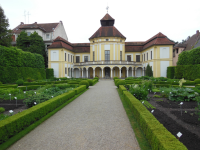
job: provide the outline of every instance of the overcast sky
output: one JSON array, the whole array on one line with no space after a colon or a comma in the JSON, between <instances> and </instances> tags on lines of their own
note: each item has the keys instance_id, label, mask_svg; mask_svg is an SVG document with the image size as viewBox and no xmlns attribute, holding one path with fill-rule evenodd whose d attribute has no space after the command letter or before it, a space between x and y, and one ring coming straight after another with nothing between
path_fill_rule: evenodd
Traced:
<instances>
[{"instance_id":1,"label":"overcast sky","mask_svg":"<svg viewBox=\"0 0 200 150\"><path fill-rule=\"evenodd\" d=\"M196 33L196 30L200 30L200 1L198 0L149 0L99 0L101 1L93 0L52 0L54 1L46 0L0 0L0 4L3 9L6 16L9 20L10 28L13 29L22 22L25 22L24 11L29 12L29 23L52 23L62 21L64 25L68 38L69 42L74 43L80 43L89 42L89 38L100 28L100 19L102 19L107 12L106 9L108 3L109 9L108 13L116 20L114 26L126 37L126 41L146 41L157 33L161 32L167 36L172 40L181 42L182 40ZM28 16L26 16L26 23L28 23Z\"/></svg>"}]
</instances>

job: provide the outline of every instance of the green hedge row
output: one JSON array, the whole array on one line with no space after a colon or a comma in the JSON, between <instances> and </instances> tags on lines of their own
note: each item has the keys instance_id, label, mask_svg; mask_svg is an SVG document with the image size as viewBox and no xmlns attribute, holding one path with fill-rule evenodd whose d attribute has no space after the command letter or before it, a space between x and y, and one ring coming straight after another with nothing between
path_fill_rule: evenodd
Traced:
<instances>
[{"instance_id":1,"label":"green hedge row","mask_svg":"<svg viewBox=\"0 0 200 150\"><path fill-rule=\"evenodd\" d=\"M200 64L196 65L180 65L176 66L175 73L175 77L179 79L183 78L189 80L194 80L200 78Z\"/></svg>"},{"instance_id":2,"label":"green hedge row","mask_svg":"<svg viewBox=\"0 0 200 150\"><path fill-rule=\"evenodd\" d=\"M47 114L55 109L64 103L68 100L75 96L75 89L66 93L60 95L49 100L39 104L12 116L6 119L1 121L0 128L0 144L4 142L24 129L43 117ZM87 88L84 86L83 85L81 89L82 91ZM80 92L80 89L79 90Z\"/></svg>"},{"instance_id":3,"label":"green hedge row","mask_svg":"<svg viewBox=\"0 0 200 150\"><path fill-rule=\"evenodd\" d=\"M24 51L15 47L5 47L0 45L0 56L1 54L0 65L2 67L12 67L17 68L22 67L39 68L45 68L44 61L44 59L42 55L37 54L28 52L24 52ZM46 79L46 74L45 77Z\"/></svg>"},{"instance_id":4,"label":"green hedge row","mask_svg":"<svg viewBox=\"0 0 200 150\"><path fill-rule=\"evenodd\" d=\"M152 148L152 149L161 150L187 150L187 148L161 124L146 108L146 107L142 105L142 103L133 96L130 92L124 91L123 90L124 97L130 108L133 112L133 114L137 121L140 125L141 129L144 133L146 137Z\"/></svg>"},{"instance_id":5,"label":"green hedge row","mask_svg":"<svg viewBox=\"0 0 200 150\"><path fill-rule=\"evenodd\" d=\"M28 86L19 86L18 89L20 89L24 91L29 90L35 90L40 87L45 86L43 85L32 85Z\"/></svg>"},{"instance_id":6,"label":"green hedge row","mask_svg":"<svg viewBox=\"0 0 200 150\"><path fill-rule=\"evenodd\" d=\"M122 94L124 92L122 91L127 91L127 89L123 86L125 85L119 85L119 90Z\"/></svg>"},{"instance_id":7,"label":"green hedge row","mask_svg":"<svg viewBox=\"0 0 200 150\"><path fill-rule=\"evenodd\" d=\"M45 68L44 70L44 68L38 68L22 67L4 67L0 66L0 81L3 83L13 83L17 81L19 79L24 79L31 78L37 80L41 80L46 78Z\"/></svg>"},{"instance_id":8,"label":"green hedge row","mask_svg":"<svg viewBox=\"0 0 200 150\"><path fill-rule=\"evenodd\" d=\"M78 87L79 88L74 89L76 95L80 93L86 89L86 85L82 85Z\"/></svg>"},{"instance_id":9,"label":"green hedge row","mask_svg":"<svg viewBox=\"0 0 200 150\"><path fill-rule=\"evenodd\" d=\"M1 83L0 88L17 88L19 86L16 84L10 85L4 84L6 85L2 84Z\"/></svg>"},{"instance_id":10,"label":"green hedge row","mask_svg":"<svg viewBox=\"0 0 200 150\"><path fill-rule=\"evenodd\" d=\"M175 70L176 66L169 66L171 67L167 67L167 78L172 79L174 79L175 75Z\"/></svg>"},{"instance_id":11,"label":"green hedge row","mask_svg":"<svg viewBox=\"0 0 200 150\"><path fill-rule=\"evenodd\" d=\"M46 79L49 79L54 78L54 70L51 68L46 68Z\"/></svg>"},{"instance_id":12,"label":"green hedge row","mask_svg":"<svg viewBox=\"0 0 200 150\"><path fill-rule=\"evenodd\" d=\"M61 81L55 81L41 82L24 82L23 85L40 85L51 84L55 84L66 83L69 81L63 81L65 80Z\"/></svg>"}]
</instances>

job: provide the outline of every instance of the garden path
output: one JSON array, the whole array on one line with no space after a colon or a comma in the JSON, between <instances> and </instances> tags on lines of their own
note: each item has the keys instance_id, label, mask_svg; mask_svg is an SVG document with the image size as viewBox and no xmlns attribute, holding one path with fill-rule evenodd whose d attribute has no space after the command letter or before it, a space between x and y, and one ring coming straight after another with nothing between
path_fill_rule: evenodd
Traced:
<instances>
[{"instance_id":1,"label":"garden path","mask_svg":"<svg viewBox=\"0 0 200 150\"><path fill-rule=\"evenodd\" d=\"M36 150L34 149L41 150L47 149L50 150L81 150L86 150L90 149L97 150L101 149L128 150L140 150L139 146L132 129L128 118L124 109L113 81L111 80L101 80L94 86L90 86L90 89L84 93L76 99L61 110L51 117L28 134L22 138L10 147L9 150Z\"/></svg>"}]
</instances>

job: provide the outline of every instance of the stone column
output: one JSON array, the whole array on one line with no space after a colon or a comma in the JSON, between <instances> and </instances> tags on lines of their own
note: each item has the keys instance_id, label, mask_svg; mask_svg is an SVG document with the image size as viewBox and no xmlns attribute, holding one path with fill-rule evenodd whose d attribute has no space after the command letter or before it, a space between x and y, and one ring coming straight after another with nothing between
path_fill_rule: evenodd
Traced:
<instances>
[{"instance_id":1,"label":"stone column","mask_svg":"<svg viewBox=\"0 0 200 150\"><path fill-rule=\"evenodd\" d=\"M133 76L133 71L134 71L132 67L132 78Z\"/></svg>"},{"instance_id":2,"label":"stone column","mask_svg":"<svg viewBox=\"0 0 200 150\"><path fill-rule=\"evenodd\" d=\"M112 73L113 69L111 69L111 79L112 77Z\"/></svg>"},{"instance_id":3,"label":"stone column","mask_svg":"<svg viewBox=\"0 0 200 150\"><path fill-rule=\"evenodd\" d=\"M127 68L127 76L128 78L128 74L129 70L128 69L130 68Z\"/></svg>"},{"instance_id":4,"label":"stone column","mask_svg":"<svg viewBox=\"0 0 200 150\"><path fill-rule=\"evenodd\" d=\"M79 67L79 78L81 78L81 69Z\"/></svg>"},{"instance_id":5,"label":"stone column","mask_svg":"<svg viewBox=\"0 0 200 150\"><path fill-rule=\"evenodd\" d=\"M93 69L93 79L95 76L95 69Z\"/></svg>"},{"instance_id":6,"label":"stone column","mask_svg":"<svg viewBox=\"0 0 200 150\"><path fill-rule=\"evenodd\" d=\"M82 69L82 79L83 77L83 67Z\"/></svg>"},{"instance_id":7,"label":"stone column","mask_svg":"<svg viewBox=\"0 0 200 150\"><path fill-rule=\"evenodd\" d=\"M102 79L103 77L103 68L102 70Z\"/></svg>"},{"instance_id":8,"label":"stone column","mask_svg":"<svg viewBox=\"0 0 200 150\"><path fill-rule=\"evenodd\" d=\"M86 78L88 78L88 69L86 69Z\"/></svg>"},{"instance_id":9,"label":"stone column","mask_svg":"<svg viewBox=\"0 0 200 150\"><path fill-rule=\"evenodd\" d=\"M136 74L136 67L135 70L135 77L137 77Z\"/></svg>"},{"instance_id":10,"label":"stone column","mask_svg":"<svg viewBox=\"0 0 200 150\"><path fill-rule=\"evenodd\" d=\"M119 78L121 78L121 68L119 68L119 76L120 74Z\"/></svg>"}]
</instances>

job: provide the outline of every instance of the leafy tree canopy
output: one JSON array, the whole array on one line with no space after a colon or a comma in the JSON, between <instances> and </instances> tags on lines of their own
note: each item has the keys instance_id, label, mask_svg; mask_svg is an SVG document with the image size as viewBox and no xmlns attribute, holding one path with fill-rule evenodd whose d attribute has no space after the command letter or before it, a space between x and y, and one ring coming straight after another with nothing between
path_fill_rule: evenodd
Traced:
<instances>
[{"instance_id":1,"label":"leafy tree canopy","mask_svg":"<svg viewBox=\"0 0 200 150\"><path fill-rule=\"evenodd\" d=\"M151 67L150 67L148 63L146 70L146 76L152 77L153 76L153 72Z\"/></svg>"},{"instance_id":2,"label":"leafy tree canopy","mask_svg":"<svg viewBox=\"0 0 200 150\"><path fill-rule=\"evenodd\" d=\"M12 39L11 37L12 35L11 36L11 31L12 30L8 29L9 25L8 18L7 20L5 14L4 16L4 11L0 5L0 45L7 46L7 47L11 46Z\"/></svg>"}]
</instances>

